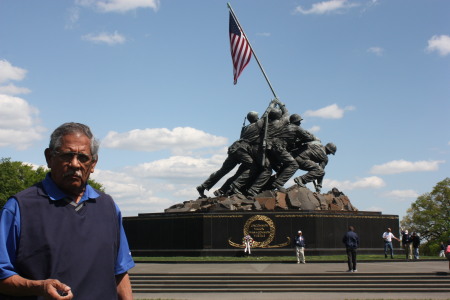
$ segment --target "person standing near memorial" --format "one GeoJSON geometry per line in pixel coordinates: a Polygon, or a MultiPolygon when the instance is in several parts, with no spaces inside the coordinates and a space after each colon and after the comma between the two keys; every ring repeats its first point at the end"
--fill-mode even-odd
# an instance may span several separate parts
{"type": "Polygon", "coordinates": [[[0,214],[0,300],[2,295],[17,296],[13,299],[133,299],[128,270],[134,266],[122,223],[121,212],[110,196],[93,188],[88,184],[88,180],[98,161],[98,152],[99,144],[92,134],[88,126],[78,123],[64,123],[52,133],[49,146],[45,151],[45,157],[50,171],[44,180],[29,188],[16,194],[7,201],[0,214]]]}
{"type": "Polygon", "coordinates": [[[382,237],[384,241],[384,250],[385,258],[387,258],[388,248],[390,251],[390,255],[392,260],[394,257],[394,251],[392,241],[392,239],[394,239],[400,242],[400,239],[396,238],[392,232],[391,228],[387,228],[387,231],[383,233],[382,237]]]}
{"type": "Polygon", "coordinates": [[[302,234],[302,231],[299,230],[297,235],[295,238],[295,246],[296,252],[297,264],[301,264],[300,263],[304,264],[306,263],[304,251],[306,246],[305,240],[302,234]]]}
{"type": "Polygon", "coordinates": [[[412,242],[412,238],[408,231],[409,230],[405,230],[403,231],[402,232],[402,237],[401,242],[402,240],[402,245],[405,251],[406,259],[407,261],[411,259],[412,259],[412,246],[413,248],[412,242]]]}
{"type": "Polygon", "coordinates": [[[359,237],[355,230],[353,226],[349,226],[348,228],[348,232],[344,235],[343,240],[343,242],[346,248],[348,267],[348,271],[346,272],[357,272],[356,266],[357,264],[357,250],[359,247],[359,237]]]}
{"type": "Polygon", "coordinates": [[[414,259],[417,260],[419,259],[419,251],[420,243],[421,243],[419,234],[417,232],[413,232],[412,236],[411,237],[411,242],[413,250],[414,259]]]}
{"type": "Polygon", "coordinates": [[[450,236],[447,242],[445,253],[445,255],[449,262],[449,271],[450,269],[450,236]]]}

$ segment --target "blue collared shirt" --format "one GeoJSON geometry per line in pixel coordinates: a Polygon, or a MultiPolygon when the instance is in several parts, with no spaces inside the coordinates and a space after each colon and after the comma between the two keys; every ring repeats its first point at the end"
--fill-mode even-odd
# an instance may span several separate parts
{"type": "MultiPolygon", "coordinates": [[[[17,274],[14,267],[16,258],[16,252],[19,242],[21,229],[20,210],[17,200],[11,197],[4,206],[0,214],[0,279],[4,279],[17,274]]],[[[115,203],[117,218],[120,228],[120,242],[117,259],[115,267],[115,275],[124,273],[136,265],[131,256],[131,254],[123,226],[121,212],[115,203]]],[[[51,178],[49,173],[42,183],[51,200],[59,200],[68,197],[56,185],[51,178]]],[[[88,184],[79,204],[89,199],[94,199],[101,196],[88,184]]]]}

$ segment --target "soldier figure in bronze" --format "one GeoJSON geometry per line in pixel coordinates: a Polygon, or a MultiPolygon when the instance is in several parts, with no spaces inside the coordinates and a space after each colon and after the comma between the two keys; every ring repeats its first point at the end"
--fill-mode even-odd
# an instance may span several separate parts
{"type": "MultiPolygon", "coordinates": [[[[207,180],[196,188],[201,197],[206,197],[204,191],[212,188],[220,179],[231,171],[235,167],[240,164],[236,174],[226,181],[222,187],[214,193],[216,196],[223,195],[242,193],[241,191],[259,169],[258,163],[256,162],[257,154],[260,142],[261,133],[264,123],[264,118],[258,119],[258,113],[252,111],[247,114],[247,118],[250,124],[242,128],[241,132],[240,139],[234,142],[228,149],[228,156],[219,170],[211,174],[207,180]]],[[[272,100],[263,117],[276,105],[277,101],[276,99],[272,100]]]]}
{"type": "Polygon", "coordinates": [[[312,182],[314,183],[316,192],[320,193],[322,187],[322,183],[325,173],[324,169],[328,162],[328,157],[327,155],[331,154],[335,155],[337,148],[335,144],[329,143],[324,146],[318,141],[313,141],[302,146],[298,149],[293,151],[293,154],[298,165],[298,168],[305,171],[309,171],[307,173],[301,176],[296,177],[294,180],[299,187],[305,187],[306,183],[312,182]]]}

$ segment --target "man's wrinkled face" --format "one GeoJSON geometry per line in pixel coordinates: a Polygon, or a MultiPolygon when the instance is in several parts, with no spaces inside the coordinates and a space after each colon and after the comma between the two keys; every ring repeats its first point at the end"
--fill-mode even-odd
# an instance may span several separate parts
{"type": "Polygon", "coordinates": [[[90,174],[94,172],[94,169],[97,162],[92,159],[90,146],[92,141],[86,136],[78,133],[63,136],[61,140],[61,146],[55,151],[48,149],[45,150],[45,154],[48,166],[51,170],[51,176],[53,180],[59,188],[69,195],[79,197],[83,192],[89,178],[90,174]]]}

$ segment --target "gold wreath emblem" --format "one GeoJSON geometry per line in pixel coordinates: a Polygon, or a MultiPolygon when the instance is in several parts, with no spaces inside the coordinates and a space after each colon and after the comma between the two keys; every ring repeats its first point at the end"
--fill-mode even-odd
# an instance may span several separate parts
{"type": "MultiPolygon", "coordinates": [[[[265,240],[261,241],[256,241],[254,238],[253,244],[253,248],[278,248],[287,246],[291,244],[291,239],[287,236],[287,242],[281,244],[275,245],[269,245],[273,240],[275,236],[275,231],[276,229],[273,220],[266,216],[262,215],[255,215],[248,219],[244,225],[243,232],[244,237],[249,234],[251,225],[257,221],[261,221],[267,224],[269,228],[269,236],[265,240]]],[[[244,248],[244,245],[235,243],[229,237],[228,242],[231,246],[238,248],[244,248]]]]}

